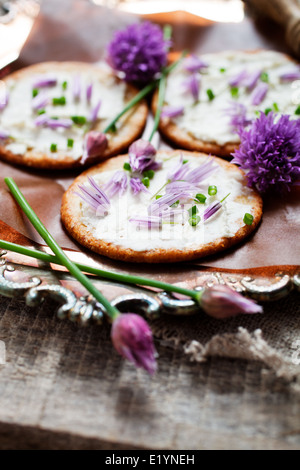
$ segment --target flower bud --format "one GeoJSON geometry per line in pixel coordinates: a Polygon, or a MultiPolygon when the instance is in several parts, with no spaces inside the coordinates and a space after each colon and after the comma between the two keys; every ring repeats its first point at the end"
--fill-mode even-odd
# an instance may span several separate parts
{"type": "Polygon", "coordinates": [[[262,313],[263,311],[262,307],[258,305],[253,301],[243,296],[227,286],[223,285],[216,285],[205,289],[200,298],[200,305],[207,314],[215,318],[222,319],[228,318],[240,314],[249,314],[262,313]]]}
{"type": "Polygon", "coordinates": [[[80,161],[81,164],[90,163],[90,161],[96,160],[97,158],[102,156],[107,147],[108,143],[107,138],[105,134],[97,131],[91,131],[86,133],[83,144],[83,153],[82,157],[80,161]]]}
{"type": "Polygon", "coordinates": [[[129,153],[129,161],[132,171],[134,172],[136,171],[141,173],[146,170],[153,169],[156,163],[155,162],[156,149],[151,143],[143,139],[139,139],[130,145],[128,153],[129,153]]]}
{"type": "Polygon", "coordinates": [[[131,362],[137,367],[142,367],[151,375],[156,371],[155,350],[151,331],[146,321],[139,315],[131,313],[121,314],[113,321],[111,333],[112,342],[118,353],[131,362]]]}

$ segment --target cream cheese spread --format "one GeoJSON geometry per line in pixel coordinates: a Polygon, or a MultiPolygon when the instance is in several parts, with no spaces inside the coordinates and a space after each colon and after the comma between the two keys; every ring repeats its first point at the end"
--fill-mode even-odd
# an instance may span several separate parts
{"type": "MultiPolygon", "coordinates": [[[[170,159],[170,154],[160,151],[160,156],[162,163],[161,169],[157,170],[148,188],[148,192],[144,192],[134,195],[129,184],[124,194],[118,194],[111,198],[110,207],[106,215],[97,217],[97,212],[82,200],[81,207],[80,221],[90,232],[94,238],[136,251],[159,249],[169,250],[176,249],[195,249],[202,245],[214,242],[222,237],[234,237],[237,231],[246,224],[243,221],[244,214],[253,212],[252,200],[253,190],[245,186],[242,173],[238,171],[230,171],[214,162],[215,171],[210,177],[203,180],[195,192],[204,194],[207,198],[204,204],[196,204],[193,197],[185,200],[179,207],[178,213],[157,227],[136,224],[130,220],[139,217],[148,217],[148,207],[156,200],[156,196],[164,196],[166,189],[166,183],[169,173],[179,162],[181,158],[177,151],[170,159]],[[227,196],[220,210],[204,222],[203,216],[205,209],[215,201],[220,201],[227,196]],[[197,214],[201,220],[195,227],[189,223],[189,209],[197,205],[197,214]],[[217,194],[213,196],[208,196],[208,188],[212,185],[217,186],[217,194]]],[[[103,188],[113,175],[115,171],[105,171],[92,175],[99,186],[103,188]]],[[[207,156],[189,156],[187,161],[191,169],[195,169],[207,161],[207,156]]]]}
{"type": "Polygon", "coordinates": [[[82,154],[83,137],[86,131],[95,127],[99,130],[104,128],[124,107],[125,99],[125,83],[121,82],[116,83],[116,79],[105,71],[102,81],[99,77],[99,72],[93,74],[93,70],[70,70],[66,69],[40,74],[25,74],[17,79],[12,78],[2,82],[0,91],[2,95],[6,94],[8,98],[7,104],[0,112],[0,131],[9,133],[10,139],[5,147],[13,153],[22,154],[29,150],[41,152],[55,158],[59,151],[77,160],[82,154]],[[54,128],[42,124],[43,114],[55,119],[69,121],[76,117],[84,118],[85,124],[73,122],[71,126],[54,128]],[[45,79],[50,76],[55,77],[56,83],[51,85],[34,89],[34,81],[45,79]],[[74,96],[74,85],[77,79],[80,96],[74,96]],[[45,98],[45,104],[38,106],[35,110],[34,101],[40,99],[42,104],[45,98]],[[90,121],[93,112],[95,112],[94,121],[90,121]],[[91,89],[90,97],[87,96],[87,89],[91,89]],[[32,96],[35,89],[38,96],[32,96]],[[58,103],[54,103],[58,97],[58,103]],[[37,124],[39,118],[41,123],[37,124]]]}
{"type": "Polygon", "coordinates": [[[196,74],[199,81],[199,99],[195,100],[185,84],[192,73],[184,68],[184,62],[168,75],[165,102],[168,106],[184,107],[183,115],[171,118],[177,126],[201,141],[224,145],[228,143],[239,143],[239,137],[231,121],[231,107],[239,103],[246,107],[248,120],[253,120],[260,111],[266,112],[271,111],[281,114],[287,114],[295,118],[299,117],[295,113],[300,103],[300,80],[282,80],[282,76],[292,73],[299,74],[299,67],[283,54],[273,51],[263,50],[255,52],[229,51],[202,55],[201,58],[206,65],[196,74]],[[259,104],[253,104],[253,99],[255,88],[260,83],[267,83],[267,92],[259,104]],[[253,87],[247,86],[248,79],[256,73],[260,76],[253,87]],[[236,86],[231,86],[232,80],[239,77],[236,86]]]}

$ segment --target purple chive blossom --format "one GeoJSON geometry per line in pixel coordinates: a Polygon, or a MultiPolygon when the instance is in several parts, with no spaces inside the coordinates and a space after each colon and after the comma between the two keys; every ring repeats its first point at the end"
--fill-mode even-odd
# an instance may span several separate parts
{"type": "Polygon", "coordinates": [[[278,120],[273,112],[266,114],[261,112],[260,117],[256,119],[248,129],[240,129],[239,134],[241,143],[238,149],[232,154],[234,158],[232,162],[240,166],[246,174],[249,187],[256,187],[259,191],[265,192],[273,188],[276,191],[280,191],[289,190],[292,185],[299,184],[300,180],[300,120],[290,120],[290,116],[282,115],[278,120]]]}
{"type": "Polygon", "coordinates": [[[155,228],[160,228],[162,223],[162,221],[161,217],[157,216],[136,216],[129,219],[129,222],[131,222],[139,226],[140,227],[147,227],[148,229],[155,228]]]}
{"type": "Polygon", "coordinates": [[[131,313],[126,313],[118,316],[113,322],[111,332],[111,337],[113,345],[118,353],[138,367],[145,369],[149,374],[153,375],[155,372],[157,367],[155,358],[156,352],[154,347],[152,333],[146,321],[139,315],[131,313]]]}
{"type": "Polygon", "coordinates": [[[7,106],[9,99],[9,94],[6,88],[6,86],[4,90],[1,90],[0,103],[0,110],[2,110],[7,106]]]}
{"type": "Polygon", "coordinates": [[[222,204],[218,201],[215,201],[215,202],[208,206],[205,210],[203,214],[203,220],[206,221],[222,208],[222,204]]]}
{"type": "Polygon", "coordinates": [[[110,66],[115,70],[123,73],[126,81],[144,84],[152,80],[162,69],[167,63],[167,55],[170,45],[170,41],[164,39],[162,30],[159,26],[147,21],[135,24],[129,26],[123,30],[116,32],[107,50],[108,56],[107,60],[110,66]]]}
{"type": "Polygon", "coordinates": [[[234,76],[229,80],[229,84],[231,87],[235,87],[240,86],[243,82],[244,80],[248,75],[247,71],[244,69],[234,76]]]}
{"type": "Polygon", "coordinates": [[[238,129],[243,128],[250,124],[252,121],[251,119],[247,117],[247,109],[245,105],[241,103],[235,101],[231,103],[229,108],[227,108],[226,113],[228,114],[230,121],[230,125],[233,131],[238,131],[238,129]]]}
{"type": "Polygon", "coordinates": [[[180,116],[184,113],[184,106],[164,106],[162,109],[161,113],[161,117],[163,118],[165,117],[172,118],[180,116]]]}
{"type": "Polygon", "coordinates": [[[299,70],[295,70],[295,71],[288,72],[283,74],[279,77],[282,82],[290,82],[295,80],[299,80],[300,78],[300,72],[299,70]]]}
{"type": "Polygon", "coordinates": [[[126,191],[128,182],[127,181],[127,176],[124,172],[120,170],[121,171],[116,171],[113,176],[108,183],[106,183],[103,187],[104,190],[109,197],[113,197],[114,195],[118,193],[122,195],[125,191],[126,191]]]}
{"type": "Polygon", "coordinates": [[[72,92],[74,100],[78,101],[80,99],[81,93],[81,80],[79,75],[78,74],[73,77],[72,90],[72,92]]]}
{"type": "Polygon", "coordinates": [[[139,178],[132,178],[130,180],[130,184],[131,190],[132,190],[134,195],[141,193],[139,192],[143,192],[148,193],[149,192],[145,185],[143,184],[139,178]]]}
{"type": "Polygon", "coordinates": [[[205,163],[204,162],[201,166],[192,169],[185,175],[184,180],[190,183],[197,185],[210,176],[216,171],[217,167],[218,166],[213,166],[214,162],[213,158],[208,158],[205,163]]]}
{"type": "Polygon", "coordinates": [[[196,74],[192,74],[188,79],[184,80],[183,85],[184,88],[187,92],[191,94],[195,102],[199,101],[200,85],[200,77],[196,74]]]}
{"type": "Polygon", "coordinates": [[[77,185],[81,193],[75,193],[92,208],[96,211],[97,215],[103,216],[107,213],[110,207],[110,202],[108,197],[105,192],[101,189],[92,177],[88,177],[89,186],[77,185]]]}
{"type": "Polygon", "coordinates": [[[94,162],[98,157],[100,158],[104,153],[107,147],[108,143],[106,135],[100,132],[96,131],[91,131],[85,134],[83,145],[83,154],[80,163],[83,164],[94,162]]]}
{"type": "Polygon", "coordinates": [[[90,102],[92,97],[93,85],[91,82],[87,87],[86,90],[86,98],[88,102],[90,102]]]}
{"type": "Polygon", "coordinates": [[[8,138],[9,138],[9,134],[8,132],[4,130],[0,130],[0,140],[4,140],[8,138]]]}
{"type": "Polygon", "coordinates": [[[257,84],[258,81],[261,76],[262,70],[256,70],[252,72],[248,75],[248,77],[243,81],[243,85],[247,88],[248,91],[254,90],[253,89],[257,84]]]}
{"type": "Polygon", "coordinates": [[[102,101],[100,100],[99,100],[91,111],[90,118],[89,116],[89,121],[93,123],[97,120],[99,111],[101,106],[102,101]]]}
{"type": "Polygon", "coordinates": [[[45,123],[46,126],[53,129],[60,128],[69,128],[73,125],[73,121],[72,120],[67,118],[53,119],[49,118],[45,123]]]}
{"type": "Polygon", "coordinates": [[[198,72],[204,68],[208,68],[208,64],[206,63],[200,58],[198,56],[193,54],[184,60],[183,67],[186,71],[193,73],[198,72]]]}
{"type": "Polygon", "coordinates": [[[50,118],[45,113],[40,115],[34,120],[34,124],[37,126],[41,126],[46,125],[50,118]]]}
{"type": "Polygon", "coordinates": [[[157,168],[157,163],[155,162],[156,150],[154,146],[149,142],[143,139],[139,139],[132,144],[131,144],[128,150],[129,158],[129,163],[133,172],[138,172],[142,173],[143,171],[157,168]]]}
{"type": "Polygon", "coordinates": [[[200,300],[200,305],[209,316],[219,319],[223,319],[238,315],[239,314],[252,314],[263,313],[262,307],[257,304],[252,300],[248,299],[226,285],[218,284],[214,286],[205,288],[200,300]]]}
{"type": "Polygon", "coordinates": [[[47,94],[45,93],[40,93],[32,99],[32,108],[36,110],[44,108],[49,102],[49,98],[47,94]]]}
{"type": "Polygon", "coordinates": [[[174,181],[180,180],[184,180],[185,175],[189,172],[191,166],[187,163],[183,163],[183,156],[181,155],[179,162],[175,164],[173,168],[171,169],[167,175],[167,180],[171,182],[174,181]]]}
{"type": "Polygon", "coordinates": [[[42,75],[42,76],[36,78],[34,82],[32,84],[32,88],[40,88],[54,86],[57,84],[57,78],[53,76],[47,76],[42,75]]]}
{"type": "Polygon", "coordinates": [[[254,89],[252,95],[252,105],[256,106],[261,104],[261,103],[264,99],[268,91],[269,87],[269,85],[268,84],[264,82],[260,82],[254,89]]]}

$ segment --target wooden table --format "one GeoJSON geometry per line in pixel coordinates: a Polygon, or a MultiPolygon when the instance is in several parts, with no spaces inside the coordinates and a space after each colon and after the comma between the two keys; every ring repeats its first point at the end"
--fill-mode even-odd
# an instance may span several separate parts
{"type": "MultiPolygon", "coordinates": [[[[73,322],[59,320],[56,315],[57,304],[48,299],[36,308],[26,306],[23,298],[0,298],[0,340],[5,347],[6,359],[0,366],[0,449],[28,449],[173,450],[242,449],[292,450],[300,447],[299,361],[299,295],[295,291],[276,302],[266,303],[263,316],[237,317],[221,323],[202,314],[186,318],[166,316],[151,320],[158,355],[158,373],[152,378],[121,359],[111,347],[109,324],[83,328],[73,322]],[[204,345],[217,335],[236,335],[237,331],[260,334],[269,346],[269,362],[245,356],[234,357],[224,353],[223,358],[210,353],[204,362],[191,361],[191,355],[184,353],[184,346],[194,339],[204,345]],[[287,370],[280,378],[272,361],[276,355],[286,358],[295,369],[289,377],[287,370]]],[[[85,60],[90,62],[98,60],[118,21],[119,26],[132,22],[132,16],[112,14],[86,1],[53,1],[42,3],[42,9],[27,43],[14,67],[19,67],[45,60],[85,60]]],[[[188,18],[178,22],[178,14],[174,26],[175,50],[185,47],[186,37],[195,50],[211,51],[233,47],[240,48],[272,47],[278,50],[287,50],[281,30],[274,24],[246,18],[242,23],[232,24],[228,23],[188,22],[188,18]]],[[[50,271],[42,270],[48,282],[53,282],[55,275],[50,271]]],[[[40,274],[40,270],[31,269],[32,273],[40,274]]],[[[110,285],[104,283],[108,292],[110,285]]]]}

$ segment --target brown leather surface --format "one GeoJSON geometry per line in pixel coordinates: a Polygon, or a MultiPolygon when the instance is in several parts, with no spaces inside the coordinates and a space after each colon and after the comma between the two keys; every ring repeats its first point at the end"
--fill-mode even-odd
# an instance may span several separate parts
{"type": "MultiPolygon", "coordinates": [[[[105,55],[105,47],[115,30],[131,22],[136,21],[135,17],[105,10],[88,2],[78,1],[54,1],[44,2],[39,16],[18,60],[12,68],[18,68],[37,62],[49,60],[81,60],[92,62],[102,59],[105,55]]],[[[257,231],[244,243],[220,255],[200,260],[198,265],[228,269],[248,269],[266,266],[299,266],[300,251],[299,240],[299,192],[294,191],[284,199],[276,194],[264,199],[264,213],[263,220],[257,231]]],[[[39,243],[43,243],[18,208],[7,191],[2,178],[8,176],[13,177],[32,206],[52,234],[63,247],[80,251],[80,247],[73,242],[63,229],[60,220],[60,205],[62,195],[78,172],[46,172],[13,166],[0,161],[0,218],[5,224],[0,224],[0,237],[14,241],[13,231],[7,231],[7,224],[24,236],[39,243]]],[[[277,26],[269,22],[262,28],[248,17],[241,23],[216,23],[201,21],[197,24],[185,20],[183,23],[176,21],[173,25],[174,50],[188,49],[197,53],[227,49],[253,49],[261,47],[290,52],[282,40],[277,26]]],[[[108,267],[116,267],[127,270],[132,268],[121,263],[117,263],[95,256],[91,256],[108,267]]],[[[138,266],[133,269],[149,271],[149,267],[138,266]]],[[[169,267],[161,266],[161,273],[168,273],[169,267]]],[[[158,146],[167,146],[166,142],[160,141],[158,146]]]]}

